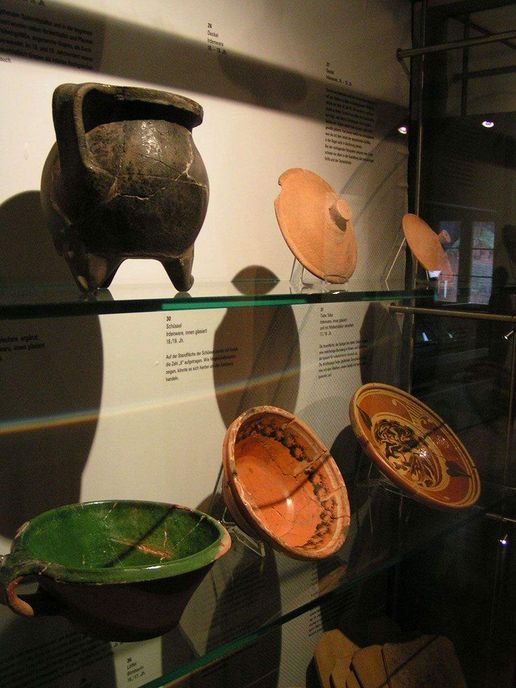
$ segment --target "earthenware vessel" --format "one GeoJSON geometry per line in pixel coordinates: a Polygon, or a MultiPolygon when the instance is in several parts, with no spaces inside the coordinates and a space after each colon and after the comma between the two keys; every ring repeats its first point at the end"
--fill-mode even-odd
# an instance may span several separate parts
{"type": "Polygon", "coordinates": [[[108,286],[122,261],[128,258],[153,258],[161,262],[174,285],[180,291],[187,291],[193,282],[192,269],[194,242],[202,226],[207,209],[209,193],[208,177],[202,160],[192,138],[192,128],[202,123],[203,111],[199,104],[180,95],[148,89],[86,83],[61,85],[55,90],[53,98],[53,118],[57,141],[50,152],[43,170],[41,186],[42,204],[58,252],[64,256],[79,287],[86,292],[108,286]]]}
{"type": "Polygon", "coordinates": [[[277,549],[297,558],[318,559],[332,555],[343,545],[350,523],[350,511],[347,491],[341,474],[334,460],[325,446],[310,428],[288,411],[272,406],[258,406],[245,411],[228,427],[223,444],[223,466],[224,470],[223,493],[227,506],[238,526],[250,535],[264,540],[277,549]]]}
{"type": "Polygon", "coordinates": [[[364,450],[386,476],[408,494],[430,506],[442,509],[463,509],[471,506],[478,500],[480,493],[480,479],[473,461],[463,444],[447,424],[434,412],[415,397],[396,387],[379,383],[368,383],[356,390],[350,402],[350,417],[351,425],[364,450]]]}
{"type": "Polygon", "coordinates": [[[285,241],[298,261],[312,274],[331,283],[341,283],[347,281],[355,270],[357,259],[357,249],[350,208],[345,199],[339,197],[330,185],[318,175],[306,169],[293,168],[284,172],[278,180],[282,190],[275,201],[275,210],[277,221],[285,241]]]}
{"type": "Polygon", "coordinates": [[[415,214],[407,213],[402,217],[402,227],[406,241],[413,254],[422,266],[430,272],[436,272],[448,276],[452,275],[452,269],[448,258],[437,235],[427,223],[415,214]]]}
{"type": "MultiPolygon", "coordinates": [[[[438,686],[446,686],[446,688],[466,688],[466,682],[454,645],[447,637],[435,635],[422,635],[414,639],[403,642],[393,643],[387,643],[382,646],[382,660],[388,679],[386,685],[393,688],[406,688],[411,685],[420,688],[434,688],[438,686]]],[[[377,683],[371,683],[370,686],[377,686],[377,683]]]]}
{"type": "Polygon", "coordinates": [[[27,617],[51,613],[65,616],[81,630],[91,635],[111,640],[132,641],[160,635],[176,626],[189,599],[214,562],[228,551],[230,544],[229,534],[219,522],[204,513],[181,506],[153,502],[131,501],[100,501],[64,506],[42,513],[23,525],[14,539],[10,553],[0,558],[0,599],[15,612],[27,617]],[[36,580],[39,585],[38,592],[25,596],[17,595],[17,585],[24,580],[36,580]]]}

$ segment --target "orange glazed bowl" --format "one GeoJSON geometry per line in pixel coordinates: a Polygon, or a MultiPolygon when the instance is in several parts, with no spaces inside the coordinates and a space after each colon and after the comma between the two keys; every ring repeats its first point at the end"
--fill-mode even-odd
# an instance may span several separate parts
{"type": "Polygon", "coordinates": [[[274,548],[296,558],[319,559],[333,555],[344,543],[350,525],[350,507],[345,483],[335,461],[325,446],[309,427],[288,411],[272,406],[258,406],[245,411],[228,427],[223,444],[223,466],[224,470],[223,495],[227,506],[237,525],[248,534],[268,542],[274,548]]]}

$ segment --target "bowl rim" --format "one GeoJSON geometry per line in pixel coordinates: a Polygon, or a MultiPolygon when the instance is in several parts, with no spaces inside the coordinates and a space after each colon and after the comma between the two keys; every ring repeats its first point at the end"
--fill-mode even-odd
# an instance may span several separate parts
{"type": "Polygon", "coordinates": [[[408,495],[422,503],[444,511],[456,511],[469,508],[477,502],[481,493],[481,481],[473,459],[461,440],[449,425],[430,407],[408,392],[395,386],[384,383],[369,382],[356,389],[349,402],[349,414],[351,426],[360,444],[367,455],[377,466],[381,472],[408,495]],[[453,441],[465,464],[470,471],[470,476],[473,482],[472,494],[467,500],[459,502],[447,502],[438,498],[400,476],[399,472],[392,468],[386,463],[383,452],[371,443],[361,426],[359,401],[362,396],[371,392],[380,392],[395,394],[406,399],[436,421],[440,430],[446,433],[453,441]]]}
{"type": "Polygon", "coordinates": [[[72,503],[42,512],[26,522],[19,528],[12,545],[10,554],[5,556],[6,560],[12,559],[33,569],[34,574],[47,576],[57,582],[61,581],[69,583],[100,584],[108,583],[117,584],[143,582],[173,577],[193,572],[210,565],[228,551],[231,545],[231,539],[228,531],[217,519],[199,510],[174,503],[149,500],[119,499],[109,499],[72,503]],[[206,519],[215,530],[218,536],[208,546],[192,554],[177,560],[160,562],[155,564],[117,568],[94,567],[90,568],[81,568],[43,559],[32,553],[28,542],[33,528],[58,512],[88,509],[106,505],[139,506],[145,507],[152,506],[191,512],[199,518],[199,524],[206,519]]]}
{"type": "Polygon", "coordinates": [[[346,539],[350,524],[351,511],[345,482],[336,462],[322,441],[314,431],[296,415],[282,408],[270,405],[262,405],[247,409],[242,413],[231,423],[226,432],[223,444],[223,466],[226,489],[230,492],[233,504],[226,504],[237,525],[254,537],[258,536],[267,542],[274,548],[298,559],[319,559],[326,558],[336,553],[342,546],[346,539]],[[231,448],[235,446],[239,431],[245,422],[261,415],[276,415],[284,418],[288,423],[293,422],[317,444],[321,451],[327,453],[327,457],[323,463],[327,471],[337,485],[336,489],[340,494],[339,500],[343,506],[342,513],[339,517],[343,525],[335,535],[333,542],[318,550],[307,550],[300,546],[291,546],[287,544],[272,531],[268,529],[249,507],[243,497],[244,491],[237,476],[235,456],[231,448]]]}

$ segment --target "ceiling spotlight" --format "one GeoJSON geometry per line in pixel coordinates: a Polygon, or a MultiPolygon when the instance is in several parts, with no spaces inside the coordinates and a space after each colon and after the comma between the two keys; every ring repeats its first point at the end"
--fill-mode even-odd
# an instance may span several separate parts
{"type": "Polygon", "coordinates": [[[486,128],[493,128],[494,126],[494,121],[490,120],[485,120],[482,122],[482,126],[486,128]]]}
{"type": "Polygon", "coordinates": [[[397,130],[400,134],[406,135],[408,132],[408,127],[405,125],[400,125],[397,130]]]}

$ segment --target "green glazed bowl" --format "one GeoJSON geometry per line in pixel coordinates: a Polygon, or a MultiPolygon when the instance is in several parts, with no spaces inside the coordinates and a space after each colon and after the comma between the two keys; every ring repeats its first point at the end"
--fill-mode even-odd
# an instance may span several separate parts
{"type": "Polygon", "coordinates": [[[147,501],[100,501],[68,505],[42,513],[26,523],[20,528],[13,542],[10,554],[0,557],[0,600],[18,614],[31,617],[40,614],[58,614],[66,617],[87,634],[111,640],[132,641],[161,635],[176,626],[189,599],[214,562],[229,550],[231,542],[228,532],[217,520],[202,512],[181,506],[147,501]],[[23,580],[36,580],[39,584],[38,592],[24,596],[18,595],[16,589],[23,580]]]}

